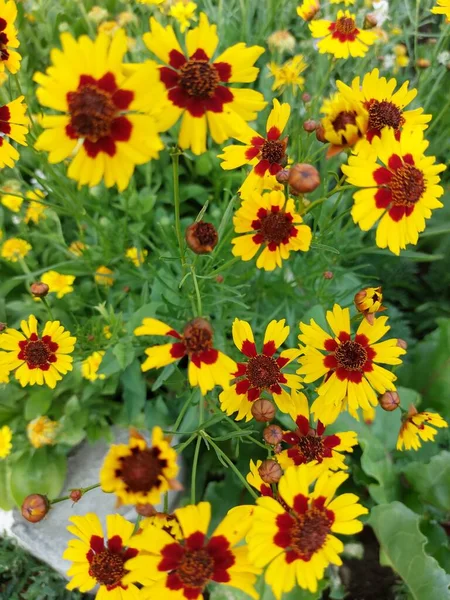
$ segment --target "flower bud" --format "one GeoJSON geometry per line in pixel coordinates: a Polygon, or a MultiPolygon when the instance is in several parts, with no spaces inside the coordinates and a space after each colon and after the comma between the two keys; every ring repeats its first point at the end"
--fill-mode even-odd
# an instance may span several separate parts
{"type": "Polygon", "coordinates": [[[326,138],[325,134],[325,130],[323,126],[324,125],[319,125],[316,129],[315,131],[317,140],[322,143],[327,143],[328,141],[326,138]]]}
{"type": "Polygon", "coordinates": [[[416,62],[417,67],[424,69],[429,68],[431,64],[430,60],[423,58],[419,58],[416,62]]]}
{"type": "Polygon", "coordinates": [[[270,400],[266,399],[259,399],[254,401],[252,405],[251,412],[256,421],[261,422],[266,422],[270,421],[274,418],[276,410],[274,404],[270,400]]]}
{"type": "Polygon", "coordinates": [[[224,281],[224,277],[221,275],[217,275],[215,280],[218,284],[222,284],[224,281]]]}
{"type": "Polygon", "coordinates": [[[319,173],[315,167],[309,164],[302,163],[300,164],[296,164],[290,169],[289,180],[290,189],[293,194],[300,194],[309,193],[315,190],[320,184],[320,177],[319,173]]]}
{"type": "Polygon", "coordinates": [[[73,489],[71,490],[70,491],[69,498],[75,503],[76,503],[81,499],[83,495],[83,491],[80,489],[73,489]]]}
{"type": "Polygon", "coordinates": [[[307,103],[311,101],[311,95],[309,93],[305,92],[302,95],[302,99],[304,103],[307,103]]]}
{"type": "Polygon", "coordinates": [[[317,126],[317,122],[311,119],[309,119],[303,122],[303,128],[306,132],[310,133],[316,130],[317,126]]]}
{"type": "Polygon", "coordinates": [[[140,515],[144,517],[149,517],[153,516],[157,514],[156,510],[152,504],[137,504],[135,508],[136,508],[136,512],[140,515]]]}
{"type": "Polygon", "coordinates": [[[277,454],[281,453],[283,449],[281,444],[276,444],[273,448],[274,453],[277,454]]]}
{"type": "Polygon", "coordinates": [[[7,324],[5,323],[0,322],[0,332],[4,331],[7,327],[7,324]]]}
{"type": "Polygon", "coordinates": [[[266,427],[263,432],[263,438],[267,443],[272,445],[276,445],[280,443],[283,437],[283,430],[277,425],[273,424],[266,427]]]}
{"type": "Polygon", "coordinates": [[[332,271],[325,271],[323,274],[324,279],[330,280],[333,279],[334,275],[332,271]]]}
{"type": "Polygon", "coordinates": [[[278,183],[284,184],[288,183],[290,170],[285,168],[280,171],[276,174],[276,179],[278,183]]]}
{"type": "Polygon", "coordinates": [[[372,29],[377,26],[378,23],[376,14],[372,13],[368,13],[365,17],[363,25],[363,29],[372,29]]]}
{"type": "Polygon", "coordinates": [[[35,282],[30,286],[30,290],[33,296],[39,298],[41,298],[46,297],[49,291],[49,286],[46,284],[42,282],[35,282]]]}
{"type": "Polygon", "coordinates": [[[278,482],[282,476],[283,472],[279,464],[273,460],[269,459],[263,461],[258,469],[259,474],[264,483],[270,484],[278,482]]]}
{"type": "Polygon", "coordinates": [[[206,254],[212,252],[218,241],[218,235],[216,229],[211,223],[207,223],[203,221],[199,221],[192,224],[186,229],[185,236],[188,247],[196,254],[206,254]]]}
{"type": "Polygon", "coordinates": [[[382,409],[386,411],[390,412],[396,409],[400,404],[400,398],[397,392],[393,391],[386,391],[383,395],[379,397],[378,401],[382,409]]]}
{"type": "Polygon", "coordinates": [[[397,347],[399,347],[405,350],[407,350],[408,346],[407,342],[404,340],[399,338],[398,340],[397,338],[397,347]]]}
{"type": "Polygon", "coordinates": [[[357,310],[364,315],[367,321],[372,325],[374,321],[374,313],[379,312],[386,310],[386,309],[382,304],[383,297],[382,293],[382,289],[380,286],[375,288],[371,287],[365,288],[356,293],[354,299],[354,303],[357,310]]]}
{"type": "Polygon", "coordinates": [[[50,504],[48,499],[46,496],[38,494],[33,494],[26,497],[22,504],[21,511],[23,517],[28,521],[32,523],[36,523],[42,520],[50,510],[50,504]]]}

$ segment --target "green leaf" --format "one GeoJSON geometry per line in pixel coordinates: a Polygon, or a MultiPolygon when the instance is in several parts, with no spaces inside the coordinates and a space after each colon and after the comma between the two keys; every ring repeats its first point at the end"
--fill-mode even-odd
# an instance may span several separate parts
{"type": "Polygon", "coordinates": [[[414,462],[406,466],[403,471],[409,483],[423,501],[442,509],[444,511],[448,511],[450,506],[450,452],[444,451],[435,456],[426,464],[414,462]]]}
{"type": "Polygon", "coordinates": [[[0,460],[0,509],[6,510],[10,510],[14,505],[14,501],[10,493],[10,478],[11,472],[10,467],[8,462],[4,460],[0,460]]]}
{"type": "Polygon", "coordinates": [[[132,341],[126,342],[120,342],[114,346],[112,351],[119,364],[121,369],[125,369],[130,365],[133,360],[135,356],[135,351],[131,342],[132,341]]]}
{"type": "Polygon", "coordinates": [[[134,422],[145,405],[146,397],[146,384],[141,369],[139,361],[136,359],[130,364],[121,376],[121,381],[123,388],[124,411],[125,417],[130,424],[134,422]]]}
{"type": "Polygon", "coordinates": [[[24,415],[26,420],[30,421],[35,418],[41,416],[45,416],[52,403],[53,393],[51,389],[47,388],[43,388],[30,392],[24,408],[24,415]]]}
{"type": "Polygon", "coordinates": [[[224,585],[217,585],[211,590],[210,597],[209,595],[210,600],[251,600],[251,596],[240,590],[236,588],[230,586],[224,585]]]}
{"type": "Polygon", "coordinates": [[[387,503],[373,508],[368,522],[373,528],[380,544],[384,557],[407,585],[412,598],[416,600],[450,600],[449,588],[450,578],[440,566],[436,560],[425,553],[424,549],[427,539],[419,530],[420,517],[400,502],[387,503]]]}

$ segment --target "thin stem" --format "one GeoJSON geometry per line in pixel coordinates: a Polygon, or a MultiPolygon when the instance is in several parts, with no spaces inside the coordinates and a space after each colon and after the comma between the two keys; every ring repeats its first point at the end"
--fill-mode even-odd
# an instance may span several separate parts
{"type": "Polygon", "coordinates": [[[202,440],[201,435],[198,435],[194,454],[193,465],[191,480],[191,504],[195,504],[196,500],[196,484],[197,470],[200,448],[202,440]]]}
{"type": "Polygon", "coordinates": [[[197,304],[197,317],[201,317],[203,313],[202,305],[202,301],[200,292],[196,275],[195,270],[193,266],[191,266],[191,273],[196,296],[197,304]]]}
{"type": "Polygon", "coordinates": [[[179,428],[184,416],[186,412],[190,406],[195,392],[193,392],[187,399],[184,404],[180,412],[174,425],[172,430],[174,433],[177,432],[178,428],[179,428]]]}
{"type": "Polygon", "coordinates": [[[171,153],[173,176],[175,219],[175,226],[179,249],[181,264],[184,271],[185,265],[184,246],[181,227],[180,208],[179,176],[179,157],[180,153],[178,148],[175,148],[171,153]]]}
{"type": "Polygon", "coordinates": [[[41,298],[41,299],[46,309],[51,320],[52,321],[54,321],[54,319],[52,311],[50,306],[46,298],[44,297],[41,298]]]}

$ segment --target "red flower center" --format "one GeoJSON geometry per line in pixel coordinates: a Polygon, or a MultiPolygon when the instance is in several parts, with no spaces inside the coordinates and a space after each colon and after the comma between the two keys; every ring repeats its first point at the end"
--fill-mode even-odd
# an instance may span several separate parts
{"type": "Polygon", "coordinates": [[[347,125],[356,125],[356,111],[341,111],[337,116],[332,122],[332,125],[335,131],[338,132],[341,130],[345,130],[347,125]]]}
{"type": "Polygon", "coordinates": [[[213,558],[206,548],[194,550],[185,552],[177,569],[177,573],[179,578],[186,587],[203,588],[211,579],[214,573],[215,565],[213,558]]]}
{"type": "Polygon", "coordinates": [[[18,343],[20,350],[17,358],[26,362],[29,369],[33,369],[38,368],[44,371],[47,371],[52,363],[56,362],[57,358],[55,354],[59,347],[57,343],[53,342],[50,336],[43,336],[41,340],[34,332],[28,340],[21,341],[18,343]]]}
{"type": "Polygon", "coordinates": [[[206,60],[193,60],[191,59],[181,66],[180,71],[179,85],[191,96],[200,99],[212,98],[220,81],[219,75],[216,69],[206,60]]]}
{"type": "Polygon", "coordinates": [[[69,92],[68,97],[69,110],[71,117],[71,125],[79,137],[83,137],[92,142],[96,142],[101,138],[111,135],[111,126],[114,119],[118,112],[110,94],[106,91],[100,88],[95,84],[90,83],[80,86],[76,92],[69,92]]]}
{"type": "Polygon", "coordinates": [[[424,173],[412,165],[406,163],[395,171],[389,184],[391,191],[393,204],[400,206],[412,206],[420,200],[425,189],[424,173]]]}
{"type": "Polygon", "coordinates": [[[285,156],[286,144],[285,142],[278,140],[269,140],[271,139],[265,141],[260,151],[262,160],[267,160],[271,163],[281,164],[285,156]]]}
{"type": "Polygon", "coordinates": [[[273,243],[277,245],[288,241],[292,230],[292,216],[281,211],[270,212],[260,218],[258,229],[263,236],[266,243],[273,243]]]}
{"type": "Polygon", "coordinates": [[[357,32],[357,28],[356,28],[354,19],[350,17],[341,17],[336,21],[335,25],[336,31],[342,34],[347,35],[357,32]]]}
{"type": "Polygon", "coordinates": [[[218,239],[218,235],[216,230],[214,226],[210,223],[200,221],[195,224],[195,232],[194,234],[198,241],[201,246],[214,247],[217,243],[218,239]]]}
{"type": "Polygon", "coordinates": [[[112,552],[108,549],[104,549],[103,551],[97,554],[94,554],[90,562],[89,575],[97,580],[98,584],[108,586],[117,586],[120,582],[127,572],[124,567],[124,559],[122,554],[112,552]]]}
{"type": "Polygon", "coordinates": [[[197,318],[186,325],[183,332],[183,340],[188,354],[202,353],[211,349],[213,345],[213,331],[211,325],[205,319],[197,318]]]}
{"type": "Polygon", "coordinates": [[[126,491],[148,493],[154,488],[158,488],[161,483],[161,475],[164,469],[167,465],[167,460],[159,458],[160,453],[160,449],[156,447],[141,450],[136,447],[131,449],[131,455],[119,458],[121,465],[115,472],[116,477],[120,478],[126,485],[126,491]]]}
{"type": "Polygon", "coordinates": [[[305,462],[310,462],[316,459],[318,462],[322,462],[324,455],[324,446],[323,442],[322,437],[318,436],[305,435],[300,435],[297,444],[299,450],[302,456],[305,460],[305,462]]]}
{"type": "Polygon", "coordinates": [[[339,366],[348,371],[359,371],[366,362],[368,357],[366,349],[359,343],[348,339],[339,345],[334,354],[339,366]]]}
{"type": "Polygon", "coordinates": [[[4,31],[7,26],[6,20],[0,17],[0,60],[4,61],[8,60],[9,56],[9,51],[8,53],[7,47],[9,40],[7,35],[4,31]]]}
{"type": "Polygon", "coordinates": [[[252,387],[263,389],[269,388],[279,382],[281,378],[281,372],[276,360],[263,354],[259,354],[251,358],[247,364],[247,370],[246,375],[252,387]]]}
{"type": "Polygon", "coordinates": [[[315,507],[311,507],[303,514],[296,516],[289,531],[290,537],[290,549],[302,560],[309,561],[314,554],[323,547],[327,536],[330,532],[331,523],[330,519],[325,510],[315,507]]]}
{"type": "Polygon", "coordinates": [[[375,130],[380,131],[386,126],[391,127],[397,132],[405,122],[401,109],[391,102],[387,101],[388,100],[379,101],[375,99],[370,99],[365,105],[369,113],[368,130],[375,130]]]}

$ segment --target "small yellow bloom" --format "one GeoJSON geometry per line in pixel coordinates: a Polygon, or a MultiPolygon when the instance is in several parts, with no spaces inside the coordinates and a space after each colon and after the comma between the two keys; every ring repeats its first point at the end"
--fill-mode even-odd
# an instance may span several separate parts
{"type": "Polygon", "coordinates": [[[268,37],[267,42],[269,47],[272,51],[277,50],[281,52],[285,52],[292,53],[295,49],[296,43],[295,39],[289,31],[285,30],[278,30],[273,33],[268,37]]]}
{"type": "Polygon", "coordinates": [[[319,0],[304,0],[302,4],[297,8],[297,15],[304,20],[307,21],[311,21],[320,9],[320,4],[319,0]]]}
{"type": "Polygon", "coordinates": [[[135,266],[138,267],[142,265],[145,259],[148,255],[148,251],[146,249],[140,250],[136,247],[132,247],[127,249],[125,255],[128,259],[132,261],[135,266]]]}
{"type": "Polygon", "coordinates": [[[113,271],[106,266],[102,265],[96,270],[95,275],[95,282],[100,285],[108,286],[112,286],[114,283],[114,278],[109,276],[113,274],[113,271]]]}
{"type": "Polygon", "coordinates": [[[12,436],[12,431],[9,426],[6,425],[0,428],[0,459],[4,459],[10,454],[12,447],[12,442],[11,444],[12,436]]]}
{"type": "Polygon", "coordinates": [[[402,424],[397,442],[397,450],[408,450],[412,449],[417,450],[421,447],[421,439],[424,441],[433,441],[438,431],[432,427],[445,428],[449,427],[447,423],[438,413],[424,412],[419,413],[414,406],[411,405],[402,424]]]}
{"type": "Polygon", "coordinates": [[[1,249],[1,254],[2,258],[11,262],[17,262],[21,259],[27,256],[27,255],[31,250],[32,248],[30,244],[24,240],[20,238],[11,238],[5,241],[1,249]]]}
{"type": "Polygon", "coordinates": [[[36,418],[27,425],[27,435],[30,442],[33,447],[38,448],[48,445],[54,445],[57,432],[59,425],[58,421],[53,421],[46,416],[41,416],[36,418]]]}
{"type": "Polygon", "coordinates": [[[23,198],[16,196],[8,194],[1,196],[1,201],[2,205],[9,209],[11,211],[17,213],[20,211],[21,206],[23,202],[23,198]]]}
{"type": "Polygon", "coordinates": [[[108,21],[105,21],[101,23],[98,27],[98,33],[104,33],[112,37],[121,29],[119,25],[116,21],[112,20],[108,21]]]}
{"type": "Polygon", "coordinates": [[[42,275],[41,279],[42,283],[44,283],[49,286],[49,293],[56,293],[58,299],[59,299],[70,293],[74,291],[72,285],[75,280],[75,276],[62,274],[55,271],[48,271],[42,275]]]}
{"type": "Polygon", "coordinates": [[[69,247],[69,251],[76,256],[82,256],[83,253],[87,248],[86,244],[78,240],[72,242],[69,247]]]}
{"type": "Polygon", "coordinates": [[[191,21],[197,21],[197,17],[195,13],[197,6],[194,2],[190,1],[186,3],[180,1],[170,7],[169,15],[178,21],[182,34],[189,28],[191,21]]]}
{"type": "Polygon", "coordinates": [[[28,224],[31,220],[36,224],[38,224],[40,220],[46,219],[45,209],[46,211],[46,206],[42,203],[42,199],[46,196],[40,189],[36,189],[33,191],[29,191],[26,193],[26,197],[30,202],[27,209],[24,220],[28,224]]]}
{"type": "Polygon", "coordinates": [[[83,377],[91,381],[95,381],[98,379],[105,379],[106,376],[103,374],[97,374],[99,369],[104,355],[105,355],[105,351],[96,351],[86,358],[82,363],[81,369],[83,377]]]}
{"type": "Polygon", "coordinates": [[[283,92],[288,86],[292,87],[293,94],[296,95],[298,89],[303,89],[305,79],[300,75],[308,66],[302,54],[293,57],[282,65],[278,65],[274,62],[271,62],[268,66],[270,73],[274,78],[274,82],[272,88],[273,91],[279,89],[283,92]]]}
{"type": "Polygon", "coordinates": [[[112,336],[111,329],[110,325],[105,325],[103,328],[103,334],[105,338],[109,340],[112,336]]]}
{"type": "Polygon", "coordinates": [[[309,25],[313,38],[322,38],[316,43],[320,54],[327,53],[331,54],[338,59],[346,59],[350,56],[355,57],[362,57],[367,53],[369,46],[373,44],[377,38],[376,34],[371,31],[363,30],[357,26],[355,16],[347,10],[343,11],[339,10],[334,21],[326,20],[314,20],[309,25]]]}
{"type": "Polygon", "coordinates": [[[108,17],[108,11],[104,8],[100,6],[96,5],[92,7],[88,14],[89,21],[90,20],[97,24],[104,20],[108,17]]]}

